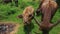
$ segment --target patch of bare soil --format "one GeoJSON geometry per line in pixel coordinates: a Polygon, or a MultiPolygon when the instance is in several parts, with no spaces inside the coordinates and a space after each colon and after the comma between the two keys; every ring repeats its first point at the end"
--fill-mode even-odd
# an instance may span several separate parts
{"type": "Polygon", "coordinates": [[[57,33],[60,34],[60,32],[57,33]]]}
{"type": "Polygon", "coordinates": [[[19,24],[15,23],[9,23],[7,22],[3,23],[5,22],[0,22],[0,34],[13,34],[17,33],[19,26],[19,24]]]}

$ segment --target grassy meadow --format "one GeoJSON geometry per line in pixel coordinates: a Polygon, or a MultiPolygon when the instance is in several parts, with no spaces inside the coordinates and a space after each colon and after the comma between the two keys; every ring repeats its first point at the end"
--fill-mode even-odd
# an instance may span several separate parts
{"type": "MultiPolygon", "coordinates": [[[[17,23],[21,24],[20,25],[20,26],[17,33],[15,34],[25,34],[23,30],[23,23],[22,19],[17,18],[18,15],[22,14],[23,11],[25,7],[29,6],[33,6],[36,12],[36,8],[37,9],[39,4],[39,0],[34,1],[32,0],[18,0],[18,7],[15,6],[14,2],[6,4],[0,3],[0,21],[6,21],[4,22],[9,21],[10,22],[11,21],[17,23]],[[13,10],[14,13],[12,13],[13,10]]],[[[39,27],[38,26],[35,22],[36,21],[32,20],[32,23],[34,23],[34,29],[30,32],[33,34],[37,34],[35,32],[39,33],[40,34],[43,32],[39,31],[39,27]]],[[[60,24],[58,25],[51,30],[50,33],[51,34],[60,34],[60,24]]],[[[54,24],[60,17],[60,9],[58,9],[52,21],[54,24]]],[[[39,20],[40,20],[41,16],[36,17],[38,16],[35,17],[39,20]]]]}

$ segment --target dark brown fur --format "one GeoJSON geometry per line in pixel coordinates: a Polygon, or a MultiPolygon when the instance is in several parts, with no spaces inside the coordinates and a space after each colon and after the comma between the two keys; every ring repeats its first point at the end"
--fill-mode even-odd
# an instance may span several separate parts
{"type": "Polygon", "coordinates": [[[42,19],[41,20],[43,21],[43,18],[45,14],[44,14],[46,12],[47,13],[49,12],[50,13],[51,12],[51,14],[50,14],[51,16],[50,16],[50,21],[53,17],[55,15],[58,6],[57,6],[57,3],[54,1],[53,0],[48,0],[48,1],[47,0],[45,1],[43,0],[41,1],[41,4],[39,5],[39,7],[36,12],[37,13],[37,16],[41,12],[42,13],[42,19]],[[46,6],[43,5],[45,2],[46,6]],[[46,4],[46,2],[49,2],[46,4]],[[44,7],[46,7],[45,9],[44,7]],[[47,11],[49,11],[47,12],[47,11]],[[49,6],[49,7],[48,7],[49,6]]]}
{"type": "Polygon", "coordinates": [[[56,2],[53,0],[43,0],[40,2],[42,2],[40,7],[39,5],[39,11],[37,10],[38,13],[37,14],[41,11],[42,15],[42,20],[41,18],[42,22],[40,25],[40,26],[42,30],[44,29],[48,29],[52,26],[51,21],[53,17],[56,12],[57,8],[58,7],[56,2]]]}

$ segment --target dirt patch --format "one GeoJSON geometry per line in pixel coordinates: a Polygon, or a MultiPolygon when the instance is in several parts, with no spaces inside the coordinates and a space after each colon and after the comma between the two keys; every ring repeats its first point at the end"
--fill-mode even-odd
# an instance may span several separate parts
{"type": "Polygon", "coordinates": [[[8,23],[0,22],[0,34],[13,34],[17,33],[19,26],[19,24],[15,23],[10,23],[6,22],[8,23]]]}
{"type": "Polygon", "coordinates": [[[60,34],[60,32],[57,33],[60,34]]]}

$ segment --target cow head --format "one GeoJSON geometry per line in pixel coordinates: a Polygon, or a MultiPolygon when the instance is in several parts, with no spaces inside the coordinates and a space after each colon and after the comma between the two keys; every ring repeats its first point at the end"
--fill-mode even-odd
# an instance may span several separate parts
{"type": "Polygon", "coordinates": [[[34,8],[32,6],[28,6],[28,8],[27,6],[23,12],[23,14],[18,16],[19,18],[23,18],[24,23],[26,24],[30,24],[31,21],[33,17],[34,12],[34,8]]]}

